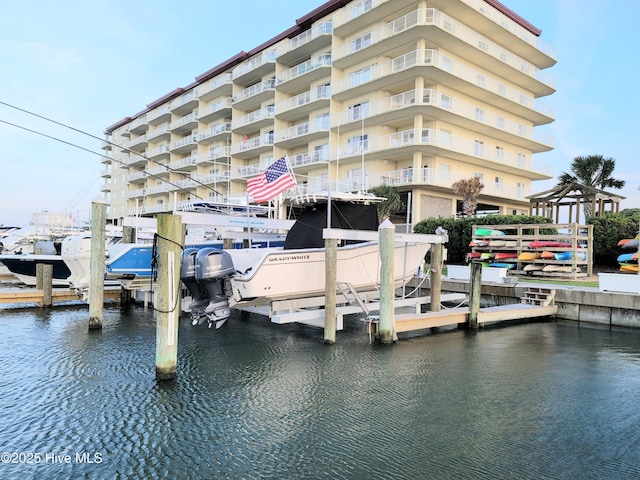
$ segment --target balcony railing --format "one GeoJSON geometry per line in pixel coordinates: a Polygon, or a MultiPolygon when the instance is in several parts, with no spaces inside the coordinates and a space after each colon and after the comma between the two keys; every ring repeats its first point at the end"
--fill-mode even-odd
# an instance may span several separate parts
{"type": "Polygon", "coordinates": [[[274,117],[275,111],[275,106],[269,106],[258,110],[254,111],[232,121],[232,128],[234,129],[265,119],[270,119],[274,117]]]}
{"type": "Polygon", "coordinates": [[[357,109],[352,108],[333,117],[342,125],[385,114],[394,111],[419,105],[427,105],[444,110],[459,116],[520,137],[532,140],[548,145],[553,145],[553,137],[525,125],[506,118],[484,109],[476,105],[467,103],[456,97],[431,89],[413,90],[401,93],[375,102],[371,102],[365,107],[357,109]]]}
{"type": "Polygon", "coordinates": [[[341,81],[334,83],[334,95],[388,76],[419,66],[433,66],[449,73],[473,85],[501,96],[532,110],[536,108],[533,96],[524,91],[509,87],[495,79],[452,59],[434,49],[412,51],[381,64],[371,66],[365,75],[356,76],[352,77],[348,76],[341,81]],[[478,77],[484,78],[483,84],[478,84],[478,77]]]}
{"type": "Polygon", "coordinates": [[[355,43],[354,41],[346,43],[340,47],[333,50],[334,60],[338,60],[356,52],[377,44],[402,33],[414,27],[432,25],[448,32],[464,42],[499,60],[505,64],[534,78],[550,86],[555,87],[555,79],[546,72],[537,68],[532,64],[482,36],[472,29],[435,9],[434,8],[415,10],[386,24],[377,30],[370,32],[370,39],[366,42],[355,43]]]}
{"type": "Polygon", "coordinates": [[[424,145],[431,145],[455,153],[476,158],[480,158],[488,162],[534,172],[551,178],[553,169],[550,165],[532,162],[530,158],[521,155],[505,153],[501,158],[497,158],[491,149],[480,147],[475,141],[467,138],[458,137],[431,129],[412,129],[362,141],[356,141],[338,146],[337,158],[351,157],[369,153],[405,147],[424,145]]]}
{"type": "MultiPolygon", "coordinates": [[[[413,184],[422,184],[450,188],[453,183],[459,180],[468,179],[469,176],[461,175],[435,169],[427,168],[416,169],[411,168],[381,173],[376,177],[369,180],[369,187],[381,185],[398,186],[413,184]]],[[[529,193],[529,189],[525,189],[522,185],[517,185],[511,186],[500,183],[483,181],[484,187],[481,194],[524,200],[529,193]]]]}
{"type": "Polygon", "coordinates": [[[331,20],[323,23],[316,25],[310,29],[303,32],[295,37],[291,38],[286,46],[281,48],[278,54],[279,56],[301,47],[322,36],[331,36],[333,29],[331,20]]]}
{"type": "Polygon", "coordinates": [[[233,97],[233,103],[241,101],[268,90],[272,90],[275,89],[275,79],[269,79],[251,86],[243,90],[233,97]]]}
{"type": "Polygon", "coordinates": [[[254,70],[263,65],[272,63],[275,64],[276,54],[276,50],[272,50],[255,56],[241,64],[236,67],[232,72],[232,77],[234,80],[241,76],[254,70]]]}
{"type": "Polygon", "coordinates": [[[197,153],[188,157],[173,161],[169,163],[169,168],[176,170],[181,168],[195,166],[198,158],[197,153]]]}
{"type": "Polygon", "coordinates": [[[208,161],[214,161],[222,158],[226,158],[230,157],[230,146],[218,146],[209,150],[204,158],[208,161]]]}
{"type": "Polygon", "coordinates": [[[304,122],[277,132],[277,141],[279,142],[285,140],[302,136],[317,132],[328,132],[330,128],[329,122],[304,122]]]}
{"type": "Polygon", "coordinates": [[[292,80],[305,74],[313,70],[326,66],[331,66],[331,53],[324,53],[313,59],[308,60],[297,65],[285,71],[278,77],[277,82],[279,84],[292,80]]]}
{"type": "Polygon", "coordinates": [[[274,141],[274,134],[264,134],[266,135],[254,137],[246,139],[241,142],[233,144],[231,147],[231,153],[235,154],[261,147],[273,145],[274,141]]]}
{"type": "Polygon", "coordinates": [[[173,130],[185,125],[189,123],[197,122],[198,118],[198,111],[196,110],[191,113],[180,118],[170,123],[170,129],[173,130]]]}
{"type": "Polygon", "coordinates": [[[166,123],[154,129],[149,131],[147,134],[147,138],[150,140],[162,135],[170,132],[169,127],[166,123]]]}
{"type": "Polygon", "coordinates": [[[309,152],[292,155],[289,159],[290,161],[290,165],[295,168],[296,167],[315,164],[320,163],[327,163],[330,159],[328,151],[315,151],[313,152],[309,152]]]}

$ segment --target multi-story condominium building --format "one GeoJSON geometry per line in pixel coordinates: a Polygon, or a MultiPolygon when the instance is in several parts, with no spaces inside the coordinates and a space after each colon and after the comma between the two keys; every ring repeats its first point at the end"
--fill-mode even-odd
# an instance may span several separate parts
{"type": "Polygon", "coordinates": [[[479,210],[503,213],[528,213],[533,181],[552,178],[552,168],[533,159],[533,154],[552,150],[552,139],[536,129],[554,121],[552,109],[538,100],[554,93],[554,80],[543,71],[556,63],[554,51],[540,40],[540,31],[496,0],[331,0],[296,21],[296,25],[251,51],[241,53],[197,76],[192,83],[167,94],[141,111],[106,128],[103,188],[112,222],[136,214],[150,215],[171,210],[178,204],[199,199],[217,201],[246,197],[246,181],[264,171],[272,162],[287,153],[301,191],[365,191],[378,185],[392,185],[407,198],[411,193],[410,222],[436,216],[453,216],[461,212],[461,200],[450,188],[456,180],[479,177],[485,185],[479,198],[479,210]]]}

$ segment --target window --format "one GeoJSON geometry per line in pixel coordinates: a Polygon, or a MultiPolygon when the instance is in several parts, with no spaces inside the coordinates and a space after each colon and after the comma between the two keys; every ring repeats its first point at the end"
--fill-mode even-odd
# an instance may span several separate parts
{"type": "Polygon", "coordinates": [[[369,103],[370,102],[367,101],[356,104],[349,107],[349,120],[352,121],[358,120],[369,117],[369,103]]]}
{"type": "Polygon", "coordinates": [[[316,129],[319,130],[328,130],[330,127],[330,117],[328,113],[324,113],[326,114],[320,114],[316,116],[316,129]]]}
{"type": "Polygon", "coordinates": [[[364,188],[367,175],[367,169],[366,166],[363,172],[362,168],[358,168],[347,171],[347,175],[348,181],[352,190],[360,190],[364,188]]]}
{"type": "Polygon", "coordinates": [[[498,86],[498,94],[502,96],[506,96],[506,85],[499,83],[498,86]]]}
{"type": "Polygon", "coordinates": [[[526,166],[526,158],[524,154],[518,153],[517,156],[517,163],[518,167],[525,168],[526,166]]]}
{"type": "Polygon", "coordinates": [[[499,116],[497,118],[497,127],[503,129],[505,129],[506,123],[505,117],[499,116]]]}
{"type": "Polygon", "coordinates": [[[477,74],[476,79],[476,84],[479,86],[484,88],[486,84],[486,78],[484,74],[477,74]]]}
{"type": "Polygon", "coordinates": [[[440,105],[442,108],[450,110],[452,107],[452,97],[449,97],[451,96],[445,94],[441,94],[440,99],[440,105]]]}
{"type": "Polygon", "coordinates": [[[479,172],[474,172],[473,176],[481,181],[483,180],[483,173],[479,172]]]}
{"type": "Polygon", "coordinates": [[[501,190],[503,187],[503,179],[500,177],[495,177],[495,186],[497,190],[501,190]]]}
{"type": "Polygon", "coordinates": [[[441,65],[444,70],[451,72],[453,69],[453,62],[451,58],[443,56],[442,59],[441,65]]]}
{"type": "Polygon", "coordinates": [[[525,125],[519,124],[518,125],[518,134],[521,136],[526,137],[527,135],[527,128],[525,125]]]}
{"type": "Polygon", "coordinates": [[[488,45],[486,39],[485,39],[481,37],[478,41],[478,48],[486,52],[488,51],[488,45]]]}
{"type": "Polygon", "coordinates": [[[314,147],[314,152],[313,156],[314,156],[313,160],[316,161],[327,161],[329,158],[329,145],[327,144],[321,144],[323,145],[318,145],[314,147]]]}
{"type": "Polygon", "coordinates": [[[475,119],[480,122],[484,122],[485,117],[485,113],[483,109],[476,107],[475,110],[475,119]]]}
{"type": "Polygon", "coordinates": [[[363,151],[367,151],[368,147],[368,135],[367,134],[363,135],[357,136],[348,139],[348,154],[353,154],[358,153],[363,151]]]}
{"type": "Polygon", "coordinates": [[[316,90],[317,94],[318,99],[327,98],[330,96],[330,84],[322,84],[324,85],[319,85],[316,90]]]}
{"type": "Polygon", "coordinates": [[[483,157],[484,155],[484,142],[475,139],[474,144],[474,153],[476,156],[483,157]]]}
{"type": "Polygon", "coordinates": [[[499,146],[496,146],[496,159],[501,162],[504,161],[504,151],[503,147],[499,146]]]}
{"type": "Polygon", "coordinates": [[[367,47],[371,44],[372,36],[370,32],[350,41],[350,50],[352,53],[367,47]]]}
{"type": "Polygon", "coordinates": [[[439,132],[439,137],[438,139],[440,144],[444,146],[450,146],[451,144],[452,137],[451,132],[447,130],[441,129],[439,132]]]}
{"type": "Polygon", "coordinates": [[[355,72],[350,73],[350,87],[354,87],[367,82],[371,80],[371,67],[369,66],[355,72]]]}
{"type": "Polygon", "coordinates": [[[525,188],[523,183],[521,182],[517,182],[516,185],[516,194],[518,198],[521,198],[525,196],[525,188]]]}

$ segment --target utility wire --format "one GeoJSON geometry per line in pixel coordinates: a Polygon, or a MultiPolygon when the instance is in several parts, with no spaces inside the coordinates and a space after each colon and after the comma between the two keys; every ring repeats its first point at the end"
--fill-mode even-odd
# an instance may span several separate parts
{"type": "MultiPolygon", "coordinates": [[[[110,160],[125,166],[129,166],[126,163],[106,156],[104,154],[96,152],[81,146],[67,141],[35,130],[0,119],[0,123],[6,124],[50,139],[85,151],[90,153],[110,160]]],[[[156,175],[145,171],[143,168],[133,167],[135,169],[144,172],[151,177],[154,177],[171,185],[174,186],[180,190],[190,193],[182,187],[156,175]]]]}
{"type": "MultiPolygon", "coordinates": [[[[204,187],[212,191],[218,195],[222,195],[220,192],[196,179],[191,178],[189,174],[172,168],[155,160],[151,159],[140,153],[84,131],[30,111],[2,101],[0,101],[0,104],[58,125],[108,144],[114,147],[120,148],[130,154],[132,153],[167,169],[169,171],[185,176],[199,185],[204,187]]],[[[179,188],[181,190],[190,193],[185,189],[155,175],[148,173],[145,169],[133,167],[139,171],[146,173],[150,176],[157,178],[179,188]]],[[[123,165],[130,166],[124,162],[121,162],[99,153],[99,155],[110,160],[113,160],[123,165]]],[[[62,141],[62,140],[43,134],[42,135],[52,139],[62,141]]],[[[62,142],[80,148],[85,148],[64,141],[62,142]]],[[[36,132],[25,127],[24,129],[31,132],[40,134],[40,132],[36,132]]],[[[16,125],[3,121],[1,122],[16,126],[16,125]]],[[[202,197],[193,194],[198,198],[202,197]]]]}

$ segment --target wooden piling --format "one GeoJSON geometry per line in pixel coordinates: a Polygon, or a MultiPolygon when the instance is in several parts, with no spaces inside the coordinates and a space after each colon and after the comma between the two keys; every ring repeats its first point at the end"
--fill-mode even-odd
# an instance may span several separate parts
{"type": "Polygon", "coordinates": [[[52,291],[53,277],[53,265],[49,264],[44,264],[42,270],[42,282],[43,298],[42,307],[52,307],[53,303],[53,295],[52,291]]]}
{"type": "Polygon", "coordinates": [[[180,216],[169,214],[159,214],[157,220],[157,244],[158,258],[156,303],[155,307],[157,312],[156,327],[156,380],[173,380],[176,376],[177,367],[178,333],[180,306],[180,266],[185,232],[180,216]]]}
{"type": "Polygon", "coordinates": [[[394,322],[394,262],[395,226],[387,218],[379,227],[379,245],[381,262],[380,285],[380,307],[379,330],[379,338],[380,342],[385,344],[392,343],[395,335],[394,322]]]}
{"type": "Polygon", "coordinates": [[[43,288],[43,270],[44,264],[38,263],[36,265],[36,282],[35,286],[36,290],[42,290],[43,288]]]}
{"type": "Polygon", "coordinates": [[[478,329],[478,313],[480,308],[481,290],[482,266],[481,262],[472,262],[470,270],[470,280],[469,303],[469,315],[468,319],[469,327],[473,329],[478,329]]]}
{"type": "Polygon", "coordinates": [[[337,280],[337,246],[338,242],[336,239],[328,238],[325,241],[325,284],[324,339],[324,344],[334,344],[336,340],[336,325],[337,321],[336,310],[336,302],[337,294],[336,290],[337,280]]]}
{"type": "Polygon", "coordinates": [[[443,252],[444,248],[442,243],[431,244],[431,261],[430,284],[430,311],[436,312],[441,310],[441,296],[443,256],[443,252]]]}
{"type": "Polygon", "coordinates": [[[89,330],[101,329],[103,320],[104,290],[105,260],[105,244],[106,236],[105,232],[106,214],[106,203],[102,200],[94,200],[91,205],[92,209],[91,218],[91,247],[90,270],[89,301],[89,330]]]}

